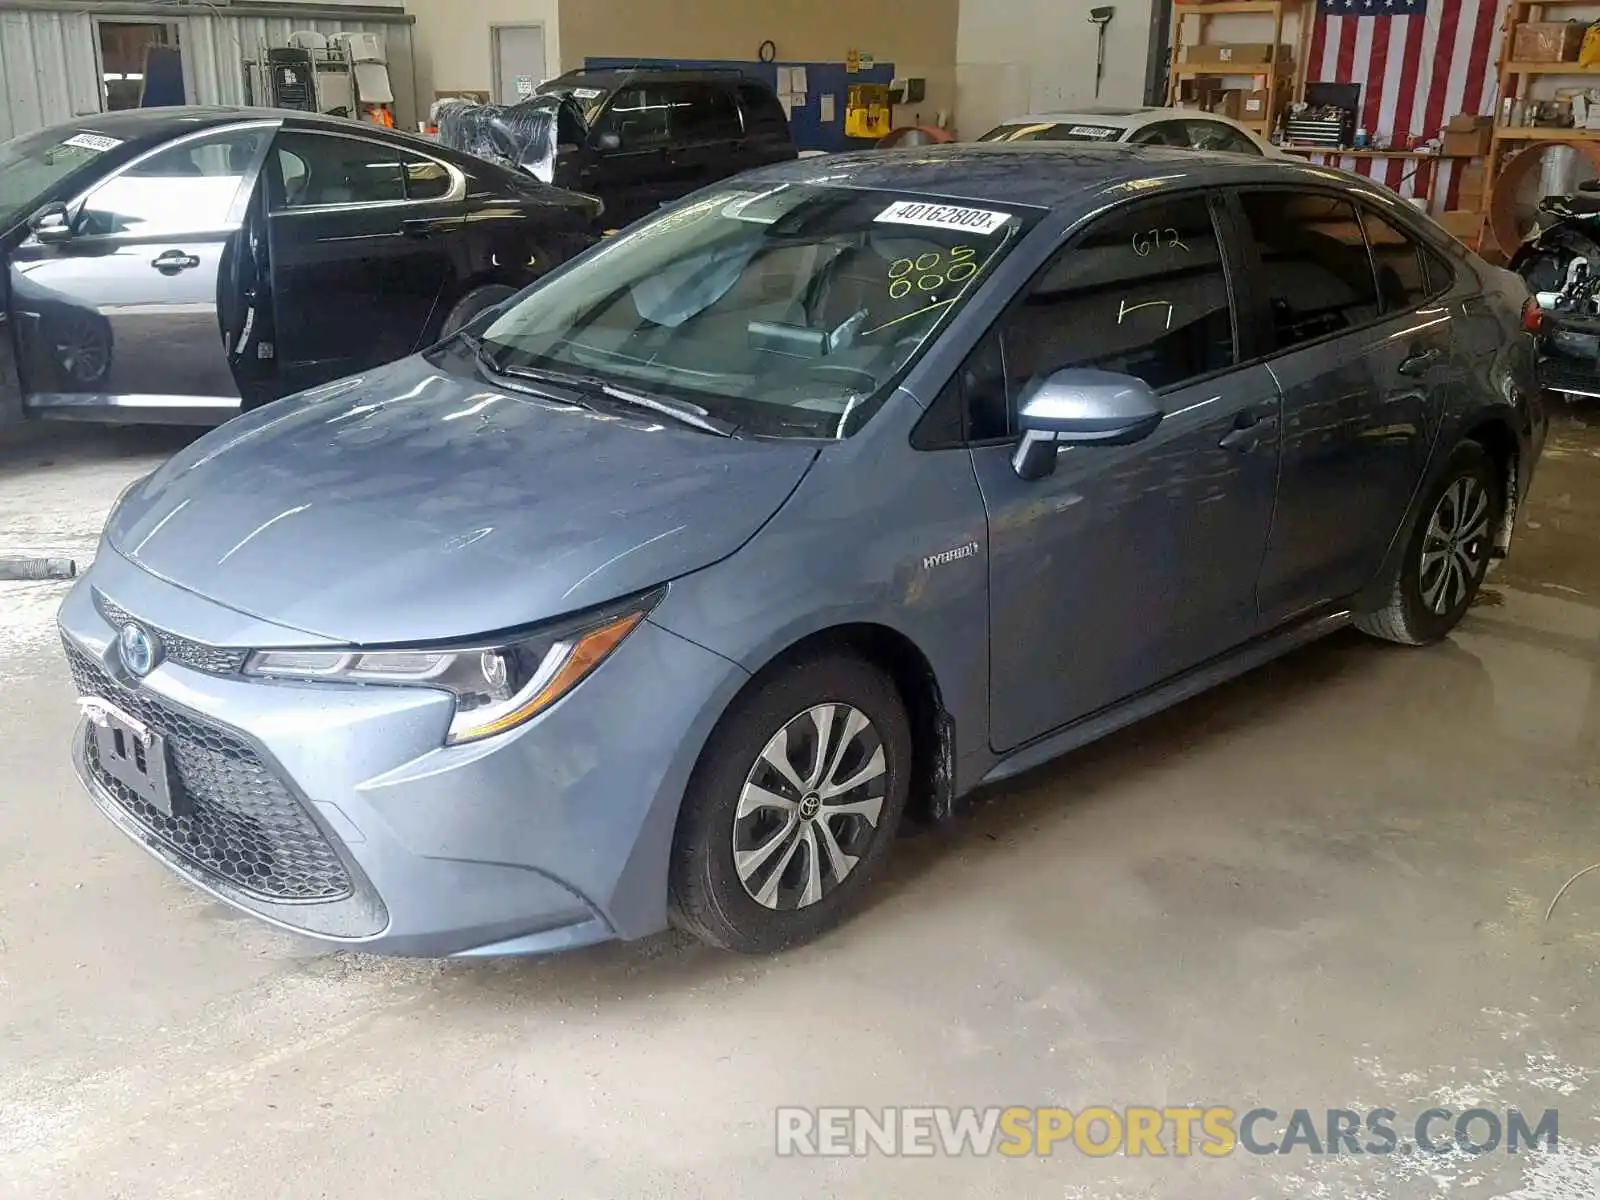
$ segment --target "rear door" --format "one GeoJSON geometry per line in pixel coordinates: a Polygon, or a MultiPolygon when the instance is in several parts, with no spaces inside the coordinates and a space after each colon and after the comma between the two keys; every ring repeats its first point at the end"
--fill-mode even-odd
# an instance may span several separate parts
{"type": "Polygon", "coordinates": [[[237,411],[239,394],[219,328],[219,267],[254,188],[277,121],[244,123],[183,137],[128,162],[68,207],[72,236],[46,244],[30,234],[10,255],[10,301],[27,410],[34,415],[159,423],[215,424],[237,411]]]}
{"type": "Polygon", "coordinates": [[[453,165],[376,137],[290,128],[282,131],[273,145],[266,171],[269,194],[268,236],[279,392],[284,394],[401,358],[419,346],[434,324],[455,275],[456,241],[464,221],[465,177],[453,165]]]}
{"type": "Polygon", "coordinates": [[[1269,621],[1283,620],[1302,610],[1348,598],[1373,578],[1424,469],[1437,417],[1430,372],[1448,369],[1449,313],[1433,308],[1398,275],[1402,268],[1414,282],[1420,267],[1415,246],[1404,240],[1381,251],[1384,295],[1379,289],[1362,220],[1352,199],[1332,193],[1278,189],[1242,192],[1243,226],[1250,234],[1259,326],[1271,333],[1277,352],[1267,361],[1283,392],[1285,425],[1278,501],[1260,582],[1263,613],[1269,621]]]}

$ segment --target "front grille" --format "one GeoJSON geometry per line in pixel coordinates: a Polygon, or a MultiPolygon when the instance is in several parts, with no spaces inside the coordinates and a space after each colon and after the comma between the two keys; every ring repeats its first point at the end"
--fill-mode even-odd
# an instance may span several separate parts
{"type": "Polygon", "coordinates": [[[96,604],[104,618],[117,629],[130,622],[139,623],[159,641],[168,660],[201,672],[222,675],[239,673],[244,666],[249,651],[215,647],[194,641],[147,624],[97,591],[95,595],[96,604]]]}
{"type": "Polygon", "coordinates": [[[249,895],[265,900],[298,902],[338,900],[352,894],[352,880],[338,854],[298,800],[252,748],[235,734],[175,709],[148,691],[124,687],[70,641],[65,642],[66,657],[79,694],[99,696],[164,736],[170,754],[169,778],[179,816],[167,816],[101,769],[92,730],[85,746],[87,767],[97,782],[154,843],[187,863],[249,895]]]}

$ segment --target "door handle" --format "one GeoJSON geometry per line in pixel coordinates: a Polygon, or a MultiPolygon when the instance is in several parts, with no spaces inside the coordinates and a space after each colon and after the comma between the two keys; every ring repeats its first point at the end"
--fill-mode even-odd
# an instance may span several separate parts
{"type": "Polygon", "coordinates": [[[1398,373],[1408,377],[1422,376],[1441,358],[1441,352],[1436,346],[1423,349],[1414,349],[1397,367],[1398,373]]]}
{"type": "Polygon", "coordinates": [[[176,249],[163,252],[151,261],[151,266],[166,275],[174,275],[183,270],[195,268],[200,265],[200,258],[185,251],[176,249]]]}
{"type": "Polygon", "coordinates": [[[411,219],[402,222],[401,231],[404,236],[412,238],[428,238],[435,230],[435,225],[431,220],[423,219],[411,219]]]}
{"type": "Polygon", "coordinates": [[[1219,444],[1220,448],[1242,452],[1250,452],[1259,444],[1262,434],[1260,414],[1255,408],[1242,410],[1235,418],[1234,428],[1220,439],[1219,444]]]}

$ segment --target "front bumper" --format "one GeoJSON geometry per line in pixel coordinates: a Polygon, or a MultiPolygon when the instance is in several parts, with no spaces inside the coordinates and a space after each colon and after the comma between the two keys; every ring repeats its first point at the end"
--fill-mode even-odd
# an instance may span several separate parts
{"type": "MultiPolygon", "coordinates": [[[[736,665],[647,621],[574,693],[520,729],[474,745],[444,747],[452,701],[427,689],[292,684],[191,669],[173,657],[136,682],[119,666],[108,611],[203,642],[219,628],[243,630],[251,620],[222,606],[198,614],[198,597],[153,578],[105,548],[63,605],[59,621],[77,685],[168,733],[175,786],[194,792],[186,825],[133,801],[98,765],[86,722],[74,734],[79,777],[106,816],[167,866],[215,897],[269,922],[334,944],[380,953],[434,956],[542,953],[665,928],[667,862],[680,799],[700,746],[745,675],[736,665]]],[[[227,645],[274,644],[265,625],[259,637],[227,645]]]]}

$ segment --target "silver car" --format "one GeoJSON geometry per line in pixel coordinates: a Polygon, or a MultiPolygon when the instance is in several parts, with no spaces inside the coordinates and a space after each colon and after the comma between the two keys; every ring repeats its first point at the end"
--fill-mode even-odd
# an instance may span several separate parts
{"type": "Polygon", "coordinates": [[[344,946],[424,956],[535,953],[654,933],[673,921],[722,947],[765,952],[814,936],[858,906],[906,817],[944,820],[971,789],[1028,768],[1351,622],[1390,641],[1423,645],[1449,633],[1508,540],[1546,433],[1520,280],[1481,262],[1385,191],[1286,163],[1183,151],[1002,145],[923,148],[792,163],[714,186],[592,250],[421,355],[273,403],[206,435],[120,499],[93,567],[65,601],[60,621],[84,716],[73,747],[84,786],[111,821],[197,887],[268,921],[344,946]]]}

